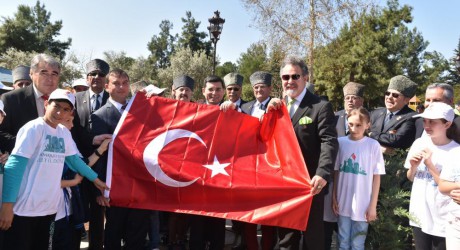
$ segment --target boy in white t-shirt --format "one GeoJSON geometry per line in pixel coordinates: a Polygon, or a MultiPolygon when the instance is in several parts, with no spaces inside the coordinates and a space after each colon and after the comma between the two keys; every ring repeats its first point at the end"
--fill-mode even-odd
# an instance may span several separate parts
{"type": "Polygon", "coordinates": [[[438,189],[439,180],[439,176],[443,169],[451,163],[456,161],[456,157],[460,154],[460,145],[447,137],[446,132],[451,125],[454,118],[454,113],[452,107],[444,103],[438,102],[434,102],[425,109],[424,113],[414,116],[423,118],[423,124],[426,134],[413,142],[405,163],[405,168],[407,168],[407,178],[413,182],[411,194],[409,212],[411,216],[410,224],[413,228],[413,236],[416,249],[446,249],[445,236],[445,225],[446,213],[436,204],[444,201],[449,198],[441,194],[438,189]]]}
{"type": "Polygon", "coordinates": [[[60,183],[63,170],[64,162],[72,169],[92,181],[101,190],[107,189],[105,183],[99,180],[96,173],[87,166],[80,158],[75,144],[68,129],[58,123],[69,118],[74,110],[75,97],[69,91],[58,89],[51,93],[49,100],[45,102],[45,115],[27,123],[19,130],[14,148],[5,167],[3,187],[3,201],[0,211],[0,229],[5,230],[4,249],[48,249],[49,233],[50,226],[55,217],[58,207],[58,203],[61,190],[60,183]]]}
{"type": "Polygon", "coordinates": [[[334,186],[332,203],[334,212],[338,215],[338,228],[339,250],[358,249],[365,249],[365,241],[369,223],[377,219],[377,204],[380,185],[380,175],[385,174],[385,169],[383,157],[379,143],[375,140],[366,136],[366,132],[370,126],[370,116],[366,109],[361,107],[350,111],[348,115],[349,136],[338,137],[339,149],[335,166],[334,186]]]}

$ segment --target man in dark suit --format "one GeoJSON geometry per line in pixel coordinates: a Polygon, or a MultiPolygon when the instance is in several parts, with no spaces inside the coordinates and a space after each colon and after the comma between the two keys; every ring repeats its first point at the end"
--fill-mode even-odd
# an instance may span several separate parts
{"type": "Polygon", "coordinates": [[[226,88],[227,99],[235,104],[237,108],[241,108],[241,106],[247,102],[241,99],[242,90],[242,86],[244,77],[241,75],[237,73],[229,73],[223,78],[226,88]]]}
{"type": "Polygon", "coordinates": [[[338,137],[344,136],[348,134],[347,113],[353,109],[358,108],[363,106],[364,98],[364,85],[354,82],[349,82],[343,87],[344,99],[344,109],[339,111],[335,112],[336,122],[336,129],[338,137]]]}
{"type": "Polygon", "coordinates": [[[22,88],[3,94],[1,98],[5,106],[4,110],[6,114],[4,121],[0,126],[0,147],[2,152],[6,151],[10,152],[14,147],[17,133],[24,124],[40,116],[44,116],[44,102],[48,97],[58,86],[59,79],[61,68],[59,62],[51,56],[44,54],[38,54],[32,59],[31,64],[30,74],[33,84],[26,87],[22,88]]]}
{"type": "MultiPolygon", "coordinates": [[[[434,102],[442,102],[452,106],[454,103],[454,90],[452,86],[446,83],[433,83],[427,87],[425,95],[425,100],[424,105],[426,109],[429,105],[434,102]]],[[[453,123],[447,131],[447,136],[455,141],[460,144],[460,116],[456,115],[455,116],[453,123]]],[[[416,131],[415,136],[416,139],[421,137],[424,132],[423,122],[423,118],[417,118],[415,122],[416,131]]]]}
{"type": "Polygon", "coordinates": [[[272,75],[267,72],[257,71],[250,76],[250,80],[254,93],[256,99],[248,102],[241,106],[242,112],[255,117],[260,118],[265,112],[267,108],[268,104],[271,99],[270,94],[271,96],[272,85],[271,87],[272,79],[272,75]]]}
{"type": "Polygon", "coordinates": [[[72,134],[79,150],[85,158],[93,154],[92,138],[89,132],[90,132],[89,119],[91,114],[105,104],[110,95],[103,89],[106,82],[106,76],[110,70],[109,66],[105,61],[98,59],[94,59],[87,63],[86,66],[87,77],[86,79],[89,89],[85,91],[76,93],[75,96],[76,98],[74,126],[72,130],[72,134]],[[84,131],[80,131],[81,128],[84,131]]]}
{"type": "MultiPolygon", "coordinates": [[[[103,89],[106,82],[106,76],[109,71],[109,66],[105,61],[98,59],[90,60],[86,65],[86,74],[87,72],[86,82],[89,87],[86,91],[76,93],[75,111],[75,117],[73,121],[74,125],[71,130],[73,138],[81,154],[85,157],[89,157],[94,152],[93,140],[94,136],[91,132],[89,122],[91,114],[105,104],[110,95],[103,89]]],[[[94,189],[90,181],[84,180],[81,185],[83,203],[85,207],[85,212],[89,221],[89,235],[88,239],[89,245],[89,249],[94,250],[98,250],[103,249],[104,219],[104,209],[96,203],[96,195],[93,191],[94,189]]],[[[111,138],[106,135],[101,135],[107,138],[111,138]]]]}
{"type": "Polygon", "coordinates": [[[418,113],[408,107],[409,100],[415,95],[417,84],[415,83],[405,76],[400,75],[392,78],[385,94],[385,108],[381,108],[374,110],[371,114],[371,125],[369,137],[373,138],[379,142],[382,148],[382,152],[385,154],[392,154],[395,148],[404,149],[410,147],[415,139],[415,121],[411,118],[418,113]]]}
{"type": "MultiPolygon", "coordinates": [[[[105,249],[120,249],[121,245],[121,239],[124,239],[126,249],[143,249],[149,225],[149,211],[147,210],[109,206],[109,200],[100,193],[97,199],[98,205],[110,207],[106,211],[106,225],[104,241],[104,245],[105,249]]],[[[90,124],[92,133],[96,135],[105,134],[113,134],[116,127],[126,106],[127,102],[126,98],[128,97],[130,91],[129,84],[129,77],[126,72],[120,69],[113,69],[108,74],[107,81],[105,85],[105,89],[110,96],[106,104],[92,114],[90,124]]],[[[106,180],[107,168],[107,154],[105,153],[96,163],[93,168],[101,180],[106,180]]]]}
{"type": "MultiPolygon", "coordinates": [[[[286,97],[285,99],[297,139],[307,166],[308,171],[311,178],[310,182],[312,189],[313,199],[310,211],[307,228],[304,232],[303,243],[303,248],[313,250],[324,249],[324,225],[323,221],[324,203],[324,188],[331,179],[338,149],[337,134],[335,128],[335,120],[333,111],[330,103],[313,94],[305,88],[308,81],[308,69],[304,61],[300,58],[289,56],[283,60],[280,72],[283,88],[286,97]]],[[[279,240],[280,249],[299,249],[300,232],[296,230],[285,228],[278,228],[279,240]]],[[[268,107],[268,110],[280,108],[282,104],[279,99],[273,98],[268,107]]]]}

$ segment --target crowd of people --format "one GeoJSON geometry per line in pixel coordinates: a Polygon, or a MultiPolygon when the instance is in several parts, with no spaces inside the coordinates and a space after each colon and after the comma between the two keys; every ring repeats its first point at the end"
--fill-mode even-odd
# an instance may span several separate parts
{"type": "MultiPolygon", "coordinates": [[[[420,115],[408,107],[409,99],[415,95],[417,84],[401,74],[392,78],[384,95],[385,107],[369,111],[363,107],[365,86],[352,81],[343,87],[344,109],[334,113],[332,104],[314,93],[314,86],[309,83],[307,64],[299,57],[289,56],[282,61],[279,75],[282,81],[283,97],[272,96],[273,75],[263,71],[254,72],[249,79],[253,90],[254,101],[241,100],[243,76],[235,72],[222,77],[211,75],[206,78],[202,90],[203,100],[191,100],[196,81],[188,75],[177,76],[172,80],[171,98],[186,102],[194,101],[208,105],[219,105],[223,113],[231,109],[260,119],[266,112],[286,107],[292,122],[292,126],[308,170],[313,198],[307,227],[303,232],[293,229],[261,225],[262,238],[258,244],[257,225],[232,220],[232,229],[237,237],[233,249],[318,249],[331,249],[331,243],[336,241],[339,249],[364,249],[368,224],[378,219],[378,199],[381,175],[385,174],[384,155],[392,155],[398,149],[409,150],[406,162],[401,164],[401,169],[407,168],[407,179],[413,182],[409,211],[416,249],[459,249],[460,242],[460,166],[456,165],[454,158],[460,147],[460,119],[453,111],[454,98],[452,85],[436,82],[426,88],[424,111],[420,115]]],[[[104,195],[108,156],[107,149],[115,129],[127,104],[129,95],[144,89],[148,84],[143,81],[131,84],[128,74],[121,69],[112,69],[104,60],[92,59],[86,66],[86,80],[75,81],[70,90],[58,89],[61,67],[55,58],[45,54],[38,54],[32,59],[30,67],[21,65],[13,70],[14,90],[2,94],[0,104],[0,156],[1,168],[0,249],[79,249],[85,222],[89,222],[88,240],[90,249],[125,249],[160,249],[160,218],[167,214],[167,244],[169,249],[225,249],[225,219],[203,216],[162,212],[140,209],[111,206],[109,197],[104,195]]]]}

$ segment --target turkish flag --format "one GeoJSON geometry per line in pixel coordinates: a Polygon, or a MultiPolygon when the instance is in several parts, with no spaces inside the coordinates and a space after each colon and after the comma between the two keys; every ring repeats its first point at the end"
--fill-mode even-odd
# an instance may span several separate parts
{"type": "Polygon", "coordinates": [[[189,103],[159,97],[147,98],[142,94],[138,94],[130,103],[118,124],[110,150],[107,177],[107,182],[110,187],[110,204],[116,206],[168,211],[210,216],[261,224],[305,230],[308,218],[312,197],[307,169],[303,158],[286,109],[265,114],[262,123],[257,118],[231,110],[226,112],[220,111],[218,106],[189,103]]]}

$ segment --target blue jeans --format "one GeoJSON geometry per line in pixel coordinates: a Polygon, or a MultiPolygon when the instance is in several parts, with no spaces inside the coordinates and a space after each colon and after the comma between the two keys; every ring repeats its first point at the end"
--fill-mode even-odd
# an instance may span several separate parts
{"type": "Polygon", "coordinates": [[[363,221],[354,221],[349,217],[343,216],[339,216],[338,221],[338,227],[339,249],[342,250],[347,250],[351,249],[356,250],[365,250],[365,241],[367,233],[368,227],[368,223],[363,221]]]}

